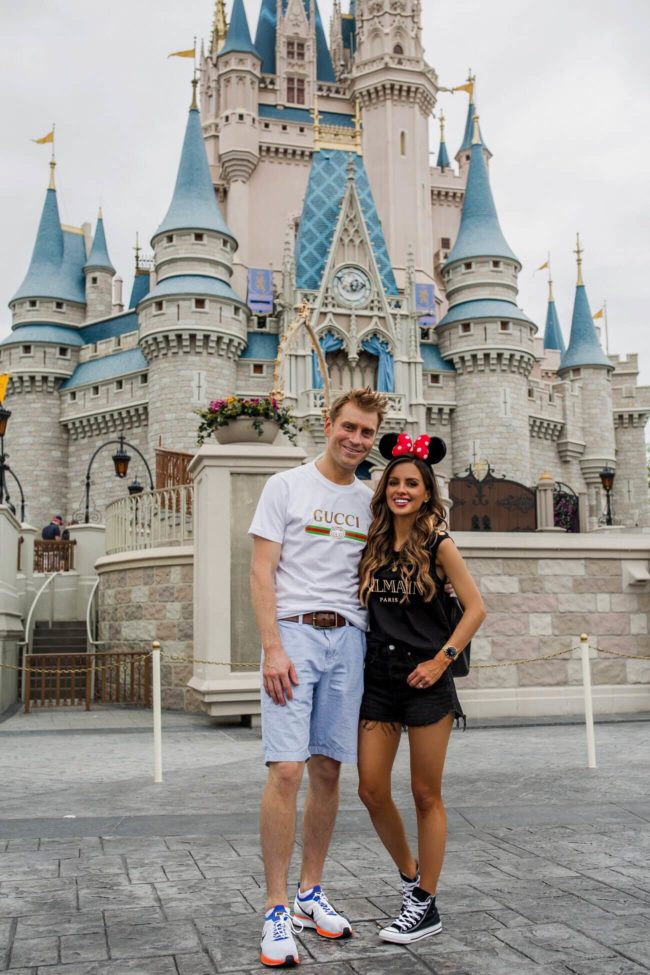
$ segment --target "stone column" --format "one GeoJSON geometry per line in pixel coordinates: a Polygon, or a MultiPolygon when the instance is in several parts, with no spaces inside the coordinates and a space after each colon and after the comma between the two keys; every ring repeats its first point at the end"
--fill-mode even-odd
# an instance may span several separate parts
{"type": "Polygon", "coordinates": [[[98,559],[105,555],[106,550],[105,541],[105,526],[94,524],[79,524],[69,527],[70,539],[76,543],[74,553],[74,569],[78,575],[76,599],[76,619],[85,619],[90,593],[98,577],[95,568],[95,564],[98,559]]]}
{"type": "Polygon", "coordinates": [[[249,571],[251,544],[247,531],[263,486],[270,475],[301,465],[306,455],[301,448],[252,444],[237,444],[224,446],[203,446],[188,467],[194,483],[194,668],[188,686],[195,691],[204,710],[211,715],[259,715],[259,673],[251,665],[259,660],[260,644],[250,602],[249,571]]]}
{"type": "Polygon", "coordinates": [[[537,508],[537,531],[562,531],[562,529],[554,527],[554,512],[553,497],[555,481],[552,475],[548,472],[544,472],[540,476],[537,483],[537,492],[536,496],[537,508]]]}

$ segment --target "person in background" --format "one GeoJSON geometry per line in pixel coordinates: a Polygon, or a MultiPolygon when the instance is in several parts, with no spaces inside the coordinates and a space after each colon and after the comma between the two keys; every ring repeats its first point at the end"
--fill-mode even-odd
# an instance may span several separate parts
{"type": "Polygon", "coordinates": [[[442,928],[436,904],[436,892],[446,844],[446,814],[440,791],[445,758],[454,718],[464,718],[450,669],[453,660],[464,650],[486,616],[482,598],[463,560],[445,528],[445,513],[432,467],[446,455],[444,441],[423,435],[413,441],[405,434],[386,434],[379,443],[380,453],[389,460],[371,503],[373,517],[360,567],[360,599],[369,614],[363,697],[360,712],[359,743],[359,794],[386,849],[400,872],[403,898],[401,915],[379,932],[383,940],[404,945],[437,934],[442,928]],[[391,794],[391,772],[404,727],[408,730],[411,778],[418,828],[418,856],[412,854],[402,820],[391,794]],[[465,610],[453,633],[445,608],[445,580],[449,581],[465,610]]]}
{"type": "Polygon", "coordinates": [[[61,540],[61,527],[63,524],[63,519],[61,515],[56,515],[52,517],[51,522],[42,528],[42,538],[46,540],[61,540]]]}

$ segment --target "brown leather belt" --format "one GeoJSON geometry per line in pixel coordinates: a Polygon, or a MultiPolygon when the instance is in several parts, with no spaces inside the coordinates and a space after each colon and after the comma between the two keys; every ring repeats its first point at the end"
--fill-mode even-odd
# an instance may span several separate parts
{"type": "Polygon", "coordinates": [[[302,614],[290,617],[282,618],[281,621],[306,624],[321,629],[340,627],[350,625],[346,618],[333,611],[320,611],[302,614]]]}

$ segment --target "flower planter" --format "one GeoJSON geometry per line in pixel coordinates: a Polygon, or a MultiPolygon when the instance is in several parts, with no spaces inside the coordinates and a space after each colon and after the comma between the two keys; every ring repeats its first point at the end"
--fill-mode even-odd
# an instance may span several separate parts
{"type": "Polygon", "coordinates": [[[226,426],[214,427],[213,434],[220,445],[234,444],[251,444],[268,445],[274,442],[278,434],[279,426],[274,420],[262,419],[256,422],[261,423],[261,434],[253,427],[253,417],[241,416],[230,420],[226,426]]]}

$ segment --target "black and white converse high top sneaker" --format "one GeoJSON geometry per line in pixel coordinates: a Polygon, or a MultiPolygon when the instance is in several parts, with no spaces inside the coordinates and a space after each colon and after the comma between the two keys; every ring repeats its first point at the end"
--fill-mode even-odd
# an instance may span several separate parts
{"type": "Polygon", "coordinates": [[[439,933],[442,927],[434,896],[430,895],[418,886],[411,893],[410,902],[395,921],[389,926],[379,931],[379,935],[382,940],[399,944],[408,944],[439,933]]]}

